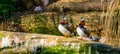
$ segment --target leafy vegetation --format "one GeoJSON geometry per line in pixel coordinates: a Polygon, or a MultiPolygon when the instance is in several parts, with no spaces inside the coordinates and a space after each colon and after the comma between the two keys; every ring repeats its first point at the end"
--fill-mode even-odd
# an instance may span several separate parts
{"type": "Polygon", "coordinates": [[[15,9],[15,1],[17,0],[1,0],[0,5],[0,14],[1,18],[0,16],[0,21],[4,20],[5,18],[9,18],[11,14],[15,9]]]}

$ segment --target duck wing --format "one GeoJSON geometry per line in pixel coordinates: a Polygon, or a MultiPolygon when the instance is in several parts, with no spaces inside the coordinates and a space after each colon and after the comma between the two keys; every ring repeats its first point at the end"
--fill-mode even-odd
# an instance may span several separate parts
{"type": "Polygon", "coordinates": [[[72,33],[73,31],[74,33],[74,29],[75,29],[73,25],[69,25],[65,27],[66,29],[72,33]]]}
{"type": "Polygon", "coordinates": [[[85,28],[81,28],[84,33],[89,37],[90,36],[90,32],[85,28]]]}
{"type": "Polygon", "coordinates": [[[58,28],[61,33],[64,34],[70,34],[70,32],[67,28],[66,30],[66,26],[59,24],[58,28]]]}

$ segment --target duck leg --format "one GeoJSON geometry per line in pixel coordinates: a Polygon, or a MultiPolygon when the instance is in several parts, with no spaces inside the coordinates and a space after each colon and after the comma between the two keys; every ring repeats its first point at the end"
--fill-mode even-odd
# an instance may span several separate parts
{"type": "Polygon", "coordinates": [[[69,35],[65,36],[68,38],[69,38],[69,35]]]}
{"type": "Polygon", "coordinates": [[[67,35],[64,35],[65,38],[67,35]]]}
{"type": "Polygon", "coordinates": [[[64,35],[64,37],[68,38],[70,36],[68,35],[64,35]]]}

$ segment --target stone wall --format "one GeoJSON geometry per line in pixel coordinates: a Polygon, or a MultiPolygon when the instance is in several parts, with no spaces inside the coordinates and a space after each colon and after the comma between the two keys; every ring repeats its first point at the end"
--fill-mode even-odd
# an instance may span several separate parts
{"type": "Polygon", "coordinates": [[[63,8],[61,7],[64,7],[70,9],[70,11],[81,12],[87,12],[98,11],[96,12],[102,11],[106,11],[109,4],[107,3],[109,2],[102,2],[104,3],[100,2],[57,2],[57,3],[50,5],[49,5],[48,9],[50,6],[50,9],[53,9],[55,6],[53,6],[57,4],[57,8],[61,9],[60,10],[61,12],[63,8]],[[99,4],[99,5],[98,6],[98,4],[99,4]],[[51,7],[52,5],[52,8],[51,7]]]}
{"type": "Polygon", "coordinates": [[[40,0],[21,0],[16,2],[16,6],[19,10],[23,9],[24,10],[32,10],[36,7],[34,6],[43,6],[41,7],[45,10],[44,11],[48,10],[51,11],[49,9],[53,10],[51,9],[53,9],[55,4],[53,3],[57,3],[58,6],[57,7],[61,9],[63,7],[61,6],[68,7],[70,9],[72,10],[70,11],[82,12],[97,11],[106,11],[109,4],[108,4],[110,0],[109,1],[107,0],[102,1],[100,0],[75,0],[77,1],[69,0],[49,0],[51,1],[47,0],[44,1],[40,0]],[[46,4],[47,3],[49,4],[46,4]]]}

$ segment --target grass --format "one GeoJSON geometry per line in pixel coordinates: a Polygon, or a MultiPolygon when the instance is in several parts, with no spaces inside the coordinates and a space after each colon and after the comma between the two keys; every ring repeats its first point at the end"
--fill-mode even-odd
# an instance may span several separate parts
{"type": "MultiPolygon", "coordinates": [[[[19,17],[14,19],[14,18],[8,20],[8,21],[1,24],[1,29],[0,30],[9,31],[14,30],[15,27],[17,27],[17,32],[25,32],[29,33],[27,32],[32,33],[47,34],[58,35],[62,35],[59,31],[57,26],[58,26],[60,18],[61,20],[62,15],[63,14],[51,12],[42,12],[44,13],[29,14],[21,16],[19,16],[19,17]],[[18,25],[14,27],[14,23],[16,24],[17,22],[18,25]],[[11,23],[12,21],[13,23],[13,24],[11,23]]],[[[66,16],[68,18],[69,22],[73,23],[74,25],[74,26],[78,24],[79,18],[84,16],[86,18],[86,22],[87,25],[89,25],[89,23],[90,23],[91,27],[93,28],[94,27],[93,24],[94,24],[93,21],[92,21],[89,20],[93,18],[97,18],[96,15],[99,16],[100,16],[100,13],[102,12],[93,12],[95,13],[91,12],[83,13],[79,13],[69,12],[71,13],[67,13],[66,16]],[[87,21],[89,21],[91,22],[89,22],[88,23],[87,21]]],[[[90,28],[88,28],[88,29],[92,29],[90,28]]]]}
{"type": "MultiPolygon", "coordinates": [[[[61,34],[58,30],[57,26],[58,24],[57,20],[56,22],[57,19],[52,16],[42,15],[36,14],[30,15],[31,18],[28,17],[30,16],[25,17],[26,19],[21,18],[23,19],[20,21],[22,21],[21,25],[23,30],[26,32],[35,33],[48,34],[57,35],[61,35],[61,34]],[[48,18],[49,17],[51,18],[48,18]]],[[[58,17],[58,19],[59,19],[59,18],[58,17]]]]}
{"type": "Polygon", "coordinates": [[[120,1],[118,0],[116,1],[111,1],[109,7],[108,6],[108,11],[104,14],[103,14],[105,17],[104,21],[105,20],[104,22],[103,20],[104,24],[103,22],[104,27],[103,27],[105,34],[106,35],[103,35],[108,37],[108,39],[107,43],[111,45],[118,46],[120,46],[119,43],[120,45],[119,40],[120,42],[119,37],[120,39],[118,31],[118,25],[119,27],[118,23],[120,16],[119,17],[120,13],[120,6],[119,8],[120,4],[119,5],[120,1]]]}

